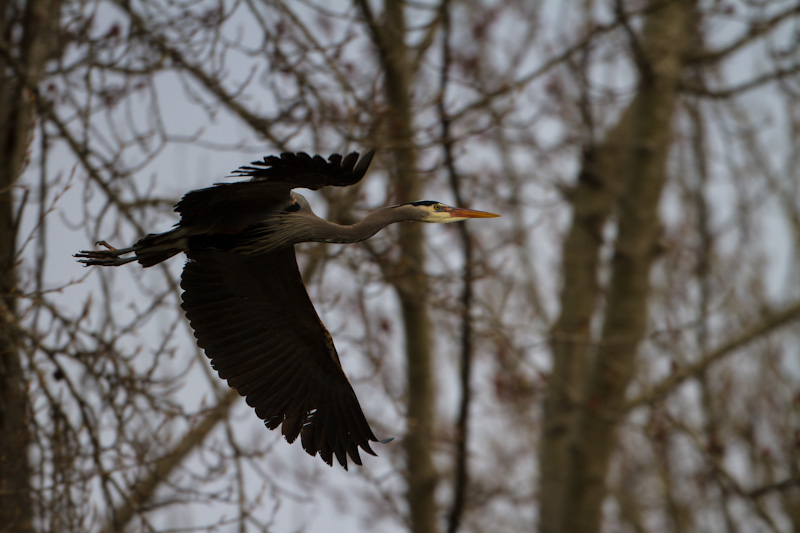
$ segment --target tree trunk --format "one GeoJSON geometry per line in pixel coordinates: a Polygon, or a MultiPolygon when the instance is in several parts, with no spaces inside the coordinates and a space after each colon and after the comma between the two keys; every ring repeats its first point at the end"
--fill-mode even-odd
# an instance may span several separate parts
{"type": "Polygon", "coordinates": [[[593,341],[590,329],[592,318],[597,309],[600,292],[598,276],[604,227],[616,204],[621,182],[620,157],[630,139],[630,107],[610,131],[600,145],[586,147],[576,187],[569,194],[572,210],[572,221],[563,247],[562,264],[563,278],[560,298],[561,311],[550,332],[550,345],[553,361],[544,403],[543,432],[539,450],[539,478],[540,505],[539,530],[543,533],[555,533],[559,531],[559,518],[562,512],[565,472],[569,459],[568,448],[571,428],[578,409],[593,341]]]}
{"type": "MultiPolygon", "coordinates": [[[[425,262],[423,229],[421,224],[404,224],[399,226],[401,257],[391,281],[398,295],[403,317],[407,362],[407,431],[404,443],[407,465],[407,499],[409,507],[411,531],[415,533],[431,533],[437,531],[435,490],[437,483],[437,475],[432,460],[435,401],[430,328],[426,305],[427,283],[424,267],[425,262]]],[[[367,3],[362,1],[362,7],[371,23],[371,30],[380,55],[389,110],[388,136],[392,147],[394,181],[397,202],[402,203],[420,200],[422,187],[417,174],[417,156],[413,141],[413,127],[411,87],[413,72],[409,60],[409,50],[405,43],[406,29],[404,6],[402,0],[389,0],[385,3],[384,22],[378,25],[372,16],[367,3]]]]}
{"type": "MultiPolygon", "coordinates": [[[[607,494],[606,477],[616,441],[616,430],[622,416],[625,393],[633,373],[638,347],[646,332],[650,269],[655,257],[659,228],[658,207],[667,172],[666,161],[671,142],[671,129],[684,48],[691,37],[692,3],[686,0],[671,2],[651,1],[640,42],[634,44],[640,69],[640,80],[637,94],[630,107],[630,119],[631,139],[628,149],[617,151],[618,163],[600,167],[601,171],[621,170],[621,188],[619,198],[618,232],[615,244],[601,336],[587,374],[579,409],[573,412],[568,447],[554,454],[562,469],[563,482],[555,486],[556,497],[546,496],[551,500],[542,525],[542,531],[565,533],[589,533],[601,530],[602,506],[607,494]]],[[[567,366],[566,378],[573,381],[580,379],[582,355],[573,355],[555,363],[555,369],[567,366]]],[[[579,334],[589,326],[585,310],[571,329],[579,334]]],[[[552,400],[548,431],[566,431],[565,425],[554,426],[552,400]]],[[[543,481],[552,481],[555,476],[552,465],[544,465],[543,481]]],[[[561,445],[568,443],[564,433],[558,433],[561,445]]],[[[614,176],[605,176],[600,183],[608,183],[614,176]]],[[[564,357],[557,349],[553,356],[564,357]]],[[[548,451],[543,443],[542,451],[548,451]]]]}
{"type": "Polygon", "coordinates": [[[30,467],[28,457],[28,447],[30,440],[27,418],[26,378],[23,372],[18,336],[18,319],[16,311],[16,253],[17,221],[13,195],[15,183],[22,170],[35,122],[35,97],[30,88],[38,83],[56,34],[60,6],[57,0],[31,1],[26,4],[23,12],[18,13],[5,6],[0,12],[0,29],[3,37],[21,35],[21,41],[12,43],[1,42],[0,69],[3,73],[0,79],[0,200],[0,531],[26,532],[32,530],[33,511],[30,484],[30,467]]]}

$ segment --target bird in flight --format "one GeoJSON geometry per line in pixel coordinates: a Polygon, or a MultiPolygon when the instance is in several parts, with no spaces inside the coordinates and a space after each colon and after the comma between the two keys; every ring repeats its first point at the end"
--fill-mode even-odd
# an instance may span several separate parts
{"type": "Polygon", "coordinates": [[[304,450],[332,465],[333,457],[347,470],[347,457],[360,466],[359,449],[376,456],[369,442],[389,442],[377,439],[365,418],[354,391],[341,366],[331,335],[321,322],[306,291],[295,259],[294,244],[305,242],[350,243],[366,240],[388,225],[400,222],[443,223],[500,216],[495,214],[453,207],[434,201],[421,201],[377,209],[353,225],[337,225],[314,215],[306,199],[292,190],[299,188],[317,190],[327,186],[351,186],[363,178],[375,152],[370,150],[361,159],[356,151],[344,157],[336,153],[326,159],[301,152],[269,156],[233,171],[236,177],[250,177],[248,181],[222,183],[186,193],[175,207],[181,219],[169,232],[149,234],[130,247],[117,249],[100,240],[102,250],[82,251],[74,255],[85,265],[118,266],[135,261],[148,268],[183,252],[188,258],[181,277],[182,305],[197,340],[221,378],[226,380],[246,401],[271,430],[280,427],[289,444],[299,437],[304,450]]]}

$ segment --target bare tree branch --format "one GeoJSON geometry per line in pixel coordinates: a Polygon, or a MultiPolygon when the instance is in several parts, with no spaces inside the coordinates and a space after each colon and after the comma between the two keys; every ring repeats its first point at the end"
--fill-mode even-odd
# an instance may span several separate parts
{"type": "Polygon", "coordinates": [[[627,401],[624,407],[624,411],[630,411],[640,406],[653,404],[673,392],[688,379],[706,373],[711,366],[752,342],[762,339],[767,335],[787,325],[800,318],[800,302],[796,302],[783,309],[763,313],[764,317],[761,321],[745,329],[727,342],[707,353],[702,355],[693,363],[680,368],[675,371],[668,377],[631,400],[627,401]]]}
{"type": "Polygon", "coordinates": [[[172,473],[183,464],[187,456],[204,443],[206,438],[218,424],[226,419],[236,400],[240,397],[235,390],[231,389],[220,398],[219,403],[208,411],[204,418],[191,428],[172,449],[162,456],[144,478],[136,482],[125,496],[125,501],[121,506],[110,511],[108,522],[100,531],[111,533],[123,530],[148,502],[152,500],[161,484],[167,481],[172,473]]]}
{"type": "Polygon", "coordinates": [[[759,88],[771,82],[785,80],[800,74],[800,63],[786,68],[779,68],[733,86],[724,88],[711,88],[693,84],[686,82],[681,83],[681,91],[688,94],[703,98],[720,99],[728,99],[759,88]]]}
{"type": "Polygon", "coordinates": [[[778,26],[785,21],[800,14],[800,5],[790,3],[789,7],[768,19],[757,21],[751,24],[747,31],[734,40],[729,44],[716,50],[702,50],[687,57],[687,63],[693,64],[700,63],[707,64],[720,62],[727,59],[732,55],[758,39],[767,35],[778,26]]]}

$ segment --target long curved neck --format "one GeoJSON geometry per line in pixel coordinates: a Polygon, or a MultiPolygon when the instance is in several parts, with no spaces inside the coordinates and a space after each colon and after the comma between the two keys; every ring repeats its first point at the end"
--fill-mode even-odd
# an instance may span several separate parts
{"type": "Polygon", "coordinates": [[[324,226],[315,229],[314,241],[318,242],[341,243],[349,243],[358,242],[368,239],[387,226],[393,223],[418,220],[418,213],[414,210],[410,210],[403,206],[384,207],[370,213],[362,220],[352,225],[341,225],[325,221],[324,226]]]}

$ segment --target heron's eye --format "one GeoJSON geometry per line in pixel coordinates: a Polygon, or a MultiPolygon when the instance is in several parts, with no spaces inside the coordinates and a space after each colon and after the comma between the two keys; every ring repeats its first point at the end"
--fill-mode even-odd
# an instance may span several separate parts
{"type": "Polygon", "coordinates": [[[439,203],[435,203],[433,207],[434,211],[441,211],[443,207],[443,205],[439,203]]]}

